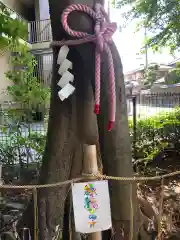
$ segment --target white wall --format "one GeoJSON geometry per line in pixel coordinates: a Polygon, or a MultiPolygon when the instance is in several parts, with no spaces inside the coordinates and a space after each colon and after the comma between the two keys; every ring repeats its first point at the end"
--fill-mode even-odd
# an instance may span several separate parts
{"type": "Polygon", "coordinates": [[[40,20],[49,19],[50,18],[49,11],[49,4],[48,0],[39,0],[40,12],[40,20]]]}
{"type": "Polygon", "coordinates": [[[6,6],[15,11],[21,15],[23,15],[23,11],[24,11],[23,7],[19,0],[1,0],[6,6]]]}

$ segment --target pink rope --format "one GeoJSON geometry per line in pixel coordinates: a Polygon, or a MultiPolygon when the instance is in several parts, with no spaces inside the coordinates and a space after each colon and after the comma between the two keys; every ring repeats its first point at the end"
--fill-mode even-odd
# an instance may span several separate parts
{"type": "Polygon", "coordinates": [[[53,41],[50,46],[74,45],[82,44],[89,42],[93,42],[96,44],[95,59],[95,103],[94,112],[98,115],[100,111],[100,98],[101,82],[100,84],[101,76],[101,54],[104,50],[106,52],[108,60],[108,70],[109,74],[108,81],[108,88],[109,92],[108,93],[109,115],[108,132],[113,128],[115,122],[116,102],[115,79],[114,67],[112,54],[111,52],[110,45],[112,42],[112,36],[117,28],[116,23],[110,23],[109,18],[102,5],[97,3],[95,6],[95,11],[85,5],[79,4],[73,4],[68,7],[63,11],[61,19],[63,27],[67,33],[71,36],[79,38],[75,40],[59,41],[53,41]],[[74,11],[81,11],[87,13],[95,22],[95,28],[94,30],[95,34],[91,35],[85,32],[75,31],[70,28],[67,21],[69,14],[74,11]]]}

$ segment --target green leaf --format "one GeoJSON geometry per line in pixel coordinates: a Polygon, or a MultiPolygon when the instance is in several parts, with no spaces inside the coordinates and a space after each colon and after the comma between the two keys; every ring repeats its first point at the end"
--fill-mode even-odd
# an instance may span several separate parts
{"type": "Polygon", "coordinates": [[[148,40],[148,46],[152,48],[155,51],[159,51],[160,48],[164,47],[168,47],[171,53],[180,47],[180,2],[179,0],[162,0],[164,1],[158,0],[130,0],[132,1],[126,0],[117,0],[118,3],[117,6],[120,7],[127,5],[132,8],[126,12],[125,15],[128,16],[128,20],[132,20],[135,18],[139,18],[138,29],[145,26],[150,31],[152,36],[148,40]]]}

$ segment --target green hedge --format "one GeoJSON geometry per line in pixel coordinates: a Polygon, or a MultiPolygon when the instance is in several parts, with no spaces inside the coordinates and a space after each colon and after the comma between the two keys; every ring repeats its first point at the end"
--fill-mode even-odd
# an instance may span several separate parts
{"type": "MultiPolygon", "coordinates": [[[[163,148],[167,147],[170,143],[173,144],[174,148],[180,150],[180,107],[178,107],[169,112],[162,112],[155,116],[144,119],[137,120],[136,143],[136,155],[138,159],[153,159],[163,148]]],[[[26,136],[23,132],[24,130],[24,126],[18,119],[18,114],[16,111],[16,118],[14,115],[10,117],[8,115],[8,122],[13,122],[6,125],[0,126],[0,130],[1,134],[0,139],[0,162],[4,163],[15,163],[17,159],[23,159],[24,163],[24,159],[33,157],[26,154],[28,154],[36,152],[37,154],[36,158],[32,160],[36,162],[42,161],[41,160],[44,149],[46,138],[46,134],[47,124],[45,120],[44,131],[45,129],[44,135],[38,132],[34,132],[30,131],[26,136]],[[32,149],[32,151],[27,151],[28,149],[32,149]],[[5,136],[6,142],[3,141],[5,136]]],[[[134,137],[133,134],[133,124],[132,120],[129,120],[130,134],[133,142],[134,137]]],[[[131,145],[134,147],[134,144],[131,145]]]]}
{"type": "MultiPolygon", "coordinates": [[[[171,142],[171,146],[173,144],[174,148],[179,149],[180,149],[180,107],[174,109],[170,112],[162,112],[155,116],[144,119],[138,120],[136,126],[137,126],[136,137],[136,148],[137,158],[146,159],[153,159],[154,156],[164,148],[168,146],[171,142]]],[[[133,141],[134,138],[133,133],[133,124],[132,120],[129,120],[129,124],[131,136],[133,141]]]]}

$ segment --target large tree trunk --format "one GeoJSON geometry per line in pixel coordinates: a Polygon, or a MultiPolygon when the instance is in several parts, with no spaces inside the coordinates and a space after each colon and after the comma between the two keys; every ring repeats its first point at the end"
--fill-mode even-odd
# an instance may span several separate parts
{"type": "MultiPolygon", "coordinates": [[[[130,138],[128,126],[128,122],[126,100],[124,81],[123,70],[121,61],[117,50],[114,43],[111,48],[113,56],[115,70],[116,84],[116,122],[115,126],[111,132],[107,132],[107,128],[108,118],[107,120],[108,112],[107,114],[108,99],[107,88],[108,90],[107,81],[108,70],[107,63],[105,57],[103,58],[102,69],[102,84],[103,88],[101,94],[101,113],[98,118],[98,123],[100,139],[101,153],[102,156],[104,173],[111,176],[124,177],[133,177],[132,156],[130,138]]],[[[137,236],[136,231],[138,220],[138,214],[136,200],[136,192],[135,185],[128,182],[116,181],[110,181],[110,187],[112,214],[113,225],[114,239],[116,240],[125,239],[129,239],[130,235],[130,230],[133,230],[134,234],[134,240],[137,236]],[[134,217],[134,224],[133,229],[130,229],[132,218],[132,214],[134,217]],[[131,205],[133,202],[133,210],[131,205]]]]}
{"type": "MultiPolygon", "coordinates": [[[[87,143],[92,144],[97,143],[97,121],[95,116],[93,113],[93,107],[92,102],[93,98],[91,81],[94,76],[92,67],[92,63],[94,60],[94,48],[93,44],[89,44],[88,48],[84,45],[76,47],[72,47],[68,59],[73,62],[73,72],[75,76],[76,91],[75,94],[65,101],[61,102],[58,97],[58,88],[57,84],[60,77],[58,74],[59,67],[56,63],[59,50],[58,48],[53,49],[53,71],[51,93],[51,101],[49,119],[47,139],[43,160],[39,184],[43,184],[63,181],[74,178],[81,175],[82,171],[82,162],[83,156],[82,147],[83,143],[87,143]],[[83,122],[88,123],[88,127],[83,122]]],[[[46,240],[52,240],[56,226],[60,224],[61,229],[63,229],[64,207],[66,197],[70,186],[65,187],[49,189],[43,189],[38,192],[38,205],[39,209],[38,213],[39,227],[39,239],[46,240]]],[[[61,40],[67,37],[63,30],[60,20],[61,13],[69,4],[74,3],[74,1],[60,0],[62,1],[53,0],[49,0],[53,37],[54,40],[61,40]]],[[[70,17],[70,21],[72,24],[72,28],[75,27],[85,31],[92,31],[92,23],[87,16],[83,14],[75,13],[70,17]],[[84,23],[79,28],[79,22],[84,23]]],[[[21,220],[18,227],[21,228],[24,226],[30,228],[32,237],[33,238],[33,201],[28,207],[21,220]]],[[[89,6],[92,7],[93,3],[89,6]]]]}
{"type": "MultiPolygon", "coordinates": [[[[59,79],[58,68],[56,62],[59,49],[53,49],[53,64],[52,93],[50,109],[48,130],[46,146],[44,154],[40,180],[40,184],[64,181],[81,175],[82,169],[82,145],[86,143],[89,144],[98,144],[97,121],[96,117],[93,113],[93,102],[92,85],[94,89],[94,45],[89,43],[81,46],[71,47],[69,59],[73,62],[73,72],[75,76],[76,92],[68,99],[62,102],[58,98],[58,88],[57,83],[59,79]]],[[[127,119],[126,102],[121,61],[115,47],[112,47],[115,63],[117,98],[117,117],[115,127],[111,133],[106,130],[107,123],[106,119],[107,113],[107,93],[104,87],[102,92],[101,113],[98,119],[98,126],[100,137],[100,146],[105,174],[119,176],[132,176],[131,150],[127,119]]],[[[63,229],[63,221],[67,227],[68,220],[67,215],[70,212],[66,206],[66,218],[64,219],[65,200],[70,186],[50,189],[43,189],[38,192],[38,200],[39,212],[38,216],[39,222],[39,240],[51,240],[54,234],[55,228],[59,223],[63,229]]],[[[125,239],[128,239],[128,235],[130,223],[130,189],[129,185],[121,182],[110,181],[110,189],[112,209],[113,228],[116,230],[115,239],[121,239],[121,225],[125,224],[125,239]]],[[[69,4],[76,3],[88,4],[92,8],[96,2],[103,3],[103,0],[63,0],[59,1],[55,0],[49,0],[53,39],[58,41],[68,37],[64,32],[60,21],[62,12],[69,4]]],[[[69,19],[69,23],[71,28],[91,33],[93,28],[93,24],[89,17],[82,13],[72,13],[69,19]]],[[[19,226],[26,226],[33,230],[33,219],[32,202],[25,213],[19,226]]],[[[107,68],[104,56],[102,80],[105,88],[107,80],[107,68]]],[[[135,213],[136,209],[136,196],[133,200],[135,213]]],[[[64,234],[64,240],[69,239],[69,234],[64,234]]],[[[108,233],[102,237],[108,240],[109,236],[108,233]]],[[[79,235],[74,235],[73,239],[79,239],[79,235]]]]}

